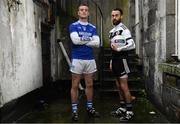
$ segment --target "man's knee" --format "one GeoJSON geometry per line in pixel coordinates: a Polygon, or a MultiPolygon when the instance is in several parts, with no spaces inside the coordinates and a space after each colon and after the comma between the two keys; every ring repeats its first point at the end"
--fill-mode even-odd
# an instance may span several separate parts
{"type": "Polygon", "coordinates": [[[86,88],[92,88],[93,86],[93,82],[90,82],[86,83],[86,88]]]}
{"type": "Polygon", "coordinates": [[[81,77],[81,75],[77,74],[72,74],[72,89],[77,90],[78,88],[81,77]]]}
{"type": "Polygon", "coordinates": [[[121,81],[120,85],[121,89],[125,92],[128,90],[128,86],[127,82],[123,82],[123,84],[121,81]]]}
{"type": "Polygon", "coordinates": [[[71,89],[74,90],[78,90],[79,86],[79,84],[80,80],[73,80],[72,83],[71,89]]]}
{"type": "Polygon", "coordinates": [[[78,90],[79,86],[78,88],[78,85],[72,85],[71,89],[74,90],[78,90]]]}

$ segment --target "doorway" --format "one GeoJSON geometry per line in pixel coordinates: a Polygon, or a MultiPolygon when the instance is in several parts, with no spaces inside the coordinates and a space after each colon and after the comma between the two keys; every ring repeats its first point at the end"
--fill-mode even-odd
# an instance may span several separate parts
{"type": "Polygon", "coordinates": [[[43,73],[43,85],[45,86],[49,86],[49,85],[51,81],[51,63],[50,48],[50,37],[51,27],[48,25],[44,23],[41,23],[41,43],[42,47],[41,45],[42,49],[42,63],[43,71],[42,69],[43,73]]]}

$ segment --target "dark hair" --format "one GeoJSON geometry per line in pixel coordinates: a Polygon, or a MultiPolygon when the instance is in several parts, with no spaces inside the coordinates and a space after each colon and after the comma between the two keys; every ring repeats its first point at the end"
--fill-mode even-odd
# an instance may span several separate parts
{"type": "Polygon", "coordinates": [[[118,11],[122,14],[120,15],[123,15],[123,10],[120,8],[116,8],[112,10],[114,11],[118,11]]]}
{"type": "Polygon", "coordinates": [[[85,6],[89,7],[87,3],[81,3],[80,5],[79,3],[79,8],[81,6],[85,6]]]}

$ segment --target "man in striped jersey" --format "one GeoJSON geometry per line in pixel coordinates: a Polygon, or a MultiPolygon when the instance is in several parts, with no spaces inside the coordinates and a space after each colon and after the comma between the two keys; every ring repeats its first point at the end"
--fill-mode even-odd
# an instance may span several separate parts
{"type": "Polygon", "coordinates": [[[111,116],[112,115],[120,117],[120,121],[127,121],[131,119],[134,115],[133,110],[132,112],[131,94],[128,87],[128,74],[130,71],[127,63],[128,51],[132,49],[135,49],[135,44],[131,36],[131,34],[129,30],[122,22],[123,12],[120,8],[115,8],[117,9],[113,9],[111,13],[111,19],[114,26],[114,27],[109,33],[110,43],[112,51],[112,58],[110,62],[110,68],[116,78],[116,84],[118,89],[120,93],[120,107],[115,111],[111,112],[111,116]]]}

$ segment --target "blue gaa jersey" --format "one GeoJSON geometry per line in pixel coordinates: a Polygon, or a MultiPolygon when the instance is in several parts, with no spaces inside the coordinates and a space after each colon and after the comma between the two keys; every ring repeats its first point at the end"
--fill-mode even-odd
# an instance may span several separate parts
{"type": "MultiPolygon", "coordinates": [[[[81,40],[82,37],[91,37],[91,38],[95,35],[97,35],[96,27],[93,25],[89,23],[83,24],[79,21],[72,23],[69,27],[70,34],[74,32],[77,32],[81,40]]],[[[77,59],[90,60],[94,59],[93,50],[93,48],[85,45],[86,44],[82,45],[76,45],[72,43],[72,59],[77,59]]],[[[83,40],[82,42],[84,42],[83,40]]]]}

